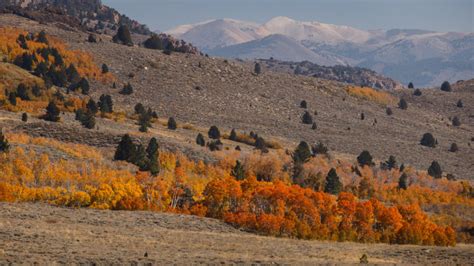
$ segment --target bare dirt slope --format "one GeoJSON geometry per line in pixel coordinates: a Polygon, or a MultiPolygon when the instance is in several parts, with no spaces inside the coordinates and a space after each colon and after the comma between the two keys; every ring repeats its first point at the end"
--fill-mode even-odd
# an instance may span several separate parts
{"type": "MultiPolygon", "coordinates": [[[[205,128],[216,124],[224,133],[233,128],[248,132],[252,130],[262,136],[278,139],[287,147],[293,149],[299,141],[304,140],[310,143],[322,141],[334,152],[348,155],[354,159],[362,150],[369,150],[377,160],[386,160],[390,154],[396,156],[399,161],[425,171],[434,159],[440,163],[445,173],[453,173],[457,178],[474,179],[473,141],[474,133],[474,87],[469,85],[449,93],[433,89],[423,90],[423,97],[412,96],[412,91],[404,90],[392,92],[396,98],[403,96],[408,102],[409,110],[400,110],[392,103],[393,116],[386,115],[385,106],[350,96],[346,93],[344,84],[320,79],[266,71],[260,76],[253,75],[251,67],[237,62],[200,56],[175,53],[169,56],[160,51],[150,50],[139,47],[128,47],[112,43],[109,36],[99,36],[103,41],[97,44],[86,43],[87,34],[55,25],[46,25],[11,15],[0,15],[0,26],[13,26],[35,31],[42,29],[67,41],[71,47],[92,53],[99,64],[106,63],[119,80],[117,89],[112,89],[110,85],[93,84],[92,93],[96,99],[103,93],[111,94],[117,108],[131,112],[135,104],[140,102],[155,109],[162,118],[173,116],[181,123],[190,123],[205,128]],[[313,131],[310,126],[300,123],[304,110],[298,107],[301,100],[307,100],[310,113],[319,112],[314,116],[318,129],[313,131]],[[432,133],[440,144],[434,149],[419,146],[420,138],[427,132],[432,133]],[[130,82],[136,92],[130,96],[123,96],[118,93],[124,82],[130,82]],[[449,118],[458,115],[462,124],[459,128],[452,127],[449,118]],[[448,151],[453,142],[457,143],[459,151],[454,153],[448,151]],[[456,101],[463,99],[465,108],[456,108],[456,101]],[[360,119],[360,113],[365,113],[365,120],[360,119]]],[[[187,141],[193,144],[195,136],[187,141]]]]}
{"type": "Polygon", "coordinates": [[[406,264],[469,265],[474,254],[474,247],[470,245],[459,245],[453,248],[388,245],[380,244],[368,245],[352,243],[336,243],[263,237],[239,231],[217,220],[184,215],[145,212],[103,211],[87,209],[69,209],[53,207],[41,204],[18,204],[0,203],[0,264],[18,263],[61,264],[145,264],[149,263],[156,264],[259,264],[310,264],[358,263],[362,254],[367,254],[370,263],[389,264],[406,264]]]}

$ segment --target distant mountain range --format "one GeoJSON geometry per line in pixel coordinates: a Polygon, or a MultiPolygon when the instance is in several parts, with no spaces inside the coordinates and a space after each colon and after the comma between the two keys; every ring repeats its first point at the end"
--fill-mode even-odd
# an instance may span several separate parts
{"type": "Polygon", "coordinates": [[[362,30],[347,26],[343,26],[313,22],[301,22],[285,17],[276,17],[263,24],[229,19],[223,19],[213,20],[191,25],[183,25],[165,32],[191,43],[210,55],[232,58],[251,59],[261,58],[265,59],[272,58],[287,61],[309,61],[323,66],[343,65],[356,66],[368,68],[400,81],[405,84],[412,82],[418,87],[437,86],[445,80],[455,81],[474,77],[474,33],[446,33],[421,30],[402,29],[382,30],[362,30]]]}

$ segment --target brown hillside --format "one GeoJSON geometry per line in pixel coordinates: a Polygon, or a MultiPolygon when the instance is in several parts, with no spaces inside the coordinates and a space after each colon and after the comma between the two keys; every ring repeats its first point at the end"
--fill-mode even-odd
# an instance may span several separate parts
{"type": "MultiPolygon", "coordinates": [[[[473,143],[474,90],[470,83],[449,93],[433,89],[423,90],[423,95],[418,97],[412,95],[413,91],[403,90],[392,92],[395,98],[404,97],[409,105],[408,110],[402,110],[392,105],[393,116],[386,116],[386,107],[377,103],[349,95],[341,83],[313,78],[265,71],[259,76],[252,74],[253,68],[233,61],[176,53],[167,56],[159,51],[135,47],[128,47],[112,43],[109,36],[101,36],[102,42],[95,44],[86,42],[87,33],[76,31],[67,31],[53,25],[41,25],[36,22],[10,15],[0,15],[0,26],[13,26],[35,31],[42,29],[65,40],[74,49],[86,50],[94,55],[97,62],[105,63],[119,80],[117,89],[112,89],[111,84],[92,84],[92,94],[96,99],[103,93],[111,93],[118,108],[130,112],[138,101],[156,110],[161,118],[173,116],[181,123],[190,123],[203,129],[215,124],[226,133],[232,128],[242,131],[254,131],[265,137],[277,139],[285,146],[292,149],[301,139],[313,143],[319,141],[325,142],[336,156],[354,158],[363,150],[369,150],[377,160],[386,160],[389,155],[395,155],[399,162],[414,166],[420,169],[427,169],[433,159],[439,161],[445,172],[454,174],[459,178],[474,178],[473,143]],[[301,116],[305,111],[298,106],[302,100],[307,100],[310,113],[318,112],[313,117],[317,124],[317,131],[301,123],[301,116]],[[418,145],[421,138],[426,131],[432,133],[440,144],[434,149],[418,145]],[[118,93],[125,82],[130,82],[136,92],[130,96],[123,96],[118,93]],[[458,128],[452,127],[449,119],[457,114],[463,124],[458,128]],[[453,154],[447,150],[454,141],[459,147],[459,151],[453,154]],[[456,108],[456,101],[463,99],[464,108],[456,108]],[[360,113],[365,113],[365,120],[360,119],[360,113]]],[[[194,143],[194,136],[184,134],[188,143],[194,143]]]]}

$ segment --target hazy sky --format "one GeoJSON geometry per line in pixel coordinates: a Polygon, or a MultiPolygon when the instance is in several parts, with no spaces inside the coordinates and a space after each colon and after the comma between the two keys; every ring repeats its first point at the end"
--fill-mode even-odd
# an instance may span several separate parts
{"type": "Polygon", "coordinates": [[[150,29],[163,31],[182,24],[194,23],[211,19],[222,18],[230,18],[260,22],[264,22],[276,16],[287,16],[297,20],[314,21],[351,26],[364,29],[414,28],[441,31],[452,31],[473,32],[474,0],[103,0],[104,3],[137,20],[148,25],[150,29]]]}

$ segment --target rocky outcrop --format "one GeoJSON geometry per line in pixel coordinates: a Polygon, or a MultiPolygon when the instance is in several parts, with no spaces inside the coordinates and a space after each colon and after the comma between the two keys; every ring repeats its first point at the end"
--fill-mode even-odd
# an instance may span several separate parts
{"type": "Polygon", "coordinates": [[[277,71],[288,72],[300,75],[311,76],[324,79],[337,81],[345,83],[352,84],[359,86],[370,87],[378,89],[391,90],[391,89],[402,88],[402,85],[398,82],[369,69],[364,68],[338,65],[334,66],[323,66],[306,61],[300,62],[287,62],[275,60],[262,60],[260,62],[264,64],[267,69],[277,71]]]}

